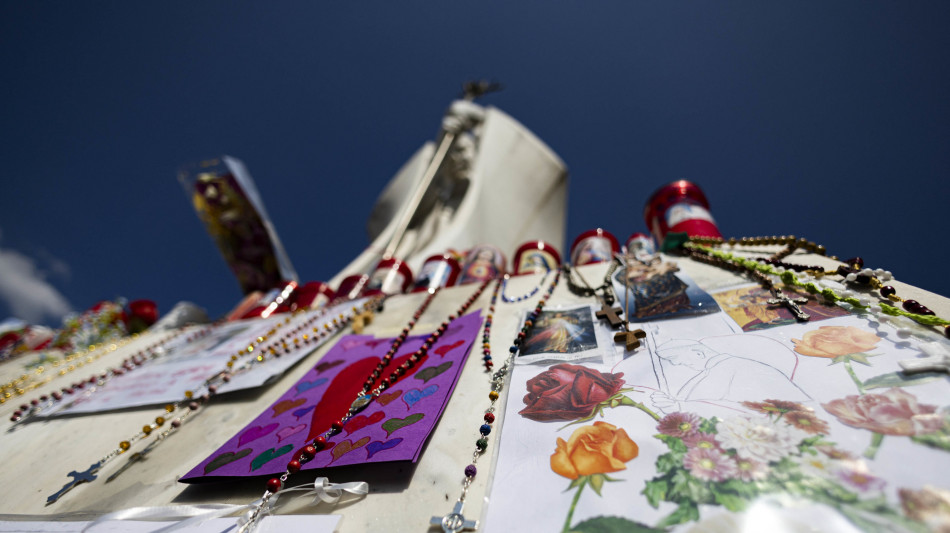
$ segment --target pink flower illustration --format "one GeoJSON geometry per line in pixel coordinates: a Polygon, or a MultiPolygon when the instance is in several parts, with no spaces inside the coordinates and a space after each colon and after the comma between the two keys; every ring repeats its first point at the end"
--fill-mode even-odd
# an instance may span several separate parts
{"type": "Polygon", "coordinates": [[[715,449],[720,449],[720,445],[713,434],[697,431],[682,438],[684,443],[688,448],[715,449]]]}
{"type": "Polygon", "coordinates": [[[746,459],[736,456],[735,458],[738,478],[743,481],[760,481],[766,479],[769,473],[769,467],[764,463],[750,459],[746,459]]]}
{"type": "Polygon", "coordinates": [[[683,460],[683,465],[696,478],[709,481],[723,481],[730,478],[736,477],[737,473],[735,460],[717,450],[695,448],[687,452],[683,460]]]}
{"type": "Polygon", "coordinates": [[[861,396],[848,396],[842,399],[836,399],[822,405],[828,412],[837,417],[840,422],[853,427],[869,430],[882,435],[912,436],[932,433],[939,430],[943,423],[936,406],[918,403],[915,396],[898,388],[892,388],[881,394],[869,394],[861,396]]]}
{"type": "Polygon", "coordinates": [[[700,418],[693,413],[679,412],[668,414],[658,422],[657,430],[664,434],[682,438],[697,431],[700,423],[700,418]]]}

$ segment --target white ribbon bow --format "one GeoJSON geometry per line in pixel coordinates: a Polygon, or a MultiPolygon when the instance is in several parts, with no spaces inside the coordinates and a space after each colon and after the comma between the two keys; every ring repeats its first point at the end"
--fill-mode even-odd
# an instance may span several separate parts
{"type": "MultiPolygon", "coordinates": [[[[325,477],[317,477],[312,485],[303,485],[286,489],[270,496],[266,502],[262,498],[245,505],[219,504],[178,505],[154,507],[135,507],[103,515],[83,528],[84,533],[105,522],[127,520],[177,520],[176,522],[152,533],[167,533],[199,525],[210,520],[238,513],[243,513],[237,520],[238,527],[242,528],[250,522],[256,508],[262,506],[255,522],[272,512],[280,495],[301,491],[307,491],[303,496],[314,496],[313,503],[323,502],[333,504],[339,501],[346,492],[360,497],[369,493],[369,484],[361,481],[333,484],[325,477]]],[[[256,524],[252,524],[248,530],[253,530],[256,524]]]]}

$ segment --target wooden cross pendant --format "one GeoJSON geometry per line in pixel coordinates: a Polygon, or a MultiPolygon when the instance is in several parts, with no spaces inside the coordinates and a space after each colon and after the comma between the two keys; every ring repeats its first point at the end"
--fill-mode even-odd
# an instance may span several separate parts
{"type": "Polygon", "coordinates": [[[612,308],[603,304],[601,310],[596,312],[596,318],[603,320],[608,320],[612,328],[615,329],[626,322],[617,315],[623,312],[621,308],[612,308]]]}
{"type": "Polygon", "coordinates": [[[632,331],[627,331],[617,332],[614,336],[614,342],[623,342],[625,345],[625,350],[630,351],[638,348],[641,344],[639,339],[646,338],[646,333],[641,329],[637,329],[632,331]]]}
{"type": "Polygon", "coordinates": [[[441,526],[444,533],[458,533],[462,531],[473,531],[477,529],[478,525],[478,520],[466,520],[462,513],[464,502],[458,501],[454,507],[453,512],[443,517],[433,516],[430,521],[430,525],[435,526],[441,526]]]}
{"type": "Polygon", "coordinates": [[[789,298],[788,296],[784,295],[781,289],[773,289],[773,298],[769,299],[767,303],[770,305],[783,305],[790,310],[796,319],[797,320],[802,322],[810,320],[810,315],[804,312],[797,304],[803,304],[807,303],[808,299],[803,297],[795,298],[789,298]]]}
{"type": "Polygon", "coordinates": [[[68,476],[74,478],[65,485],[59,491],[54,494],[49,496],[47,501],[47,505],[54,503],[63,495],[77,485],[84,482],[90,482],[97,479],[96,473],[100,470],[103,464],[103,461],[93,463],[86,471],[82,472],[71,471],[68,476]]]}

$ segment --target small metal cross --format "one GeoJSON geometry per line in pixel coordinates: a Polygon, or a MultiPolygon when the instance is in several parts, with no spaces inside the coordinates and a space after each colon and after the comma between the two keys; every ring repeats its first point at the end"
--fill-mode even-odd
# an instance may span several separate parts
{"type": "Polygon", "coordinates": [[[620,325],[624,324],[625,321],[618,316],[618,314],[623,312],[621,308],[612,308],[603,304],[601,310],[596,312],[595,316],[599,319],[608,320],[612,328],[616,329],[620,325]]]}
{"type": "Polygon", "coordinates": [[[641,344],[639,339],[645,338],[646,334],[641,328],[633,331],[627,331],[617,332],[614,336],[614,342],[621,342],[625,343],[625,350],[630,351],[638,348],[641,344]]]}
{"type": "Polygon", "coordinates": [[[430,526],[441,526],[443,533],[458,533],[462,531],[475,531],[478,526],[478,520],[466,520],[462,513],[464,502],[458,500],[454,507],[453,512],[443,517],[433,516],[430,521],[430,526]]]}
{"type": "Polygon", "coordinates": [[[769,299],[767,303],[770,305],[783,305],[788,308],[797,320],[802,322],[810,320],[810,315],[802,311],[800,307],[796,304],[803,304],[807,303],[808,299],[804,297],[794,298],[789,298],[788,296],[784,295],[781,289],[774,289],[772,293],[774,298],[769,299]]]}
{"type": "Polygon", "coordinates": [[[96,474],[101,468],[103,464],[103,461],[99,461],[92,464],[86,471],[82,472],[71,471],[67,475],[73,479],[61,488],[58,492],[48,497],[47,505],[51,504],[57,501],[60,497],[80,483],[93,481],[97,478],[96,474]]]}

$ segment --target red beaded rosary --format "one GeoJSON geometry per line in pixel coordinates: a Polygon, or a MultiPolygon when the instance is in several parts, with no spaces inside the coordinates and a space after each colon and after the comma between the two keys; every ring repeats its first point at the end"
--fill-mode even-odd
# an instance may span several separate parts
{"type": "Polygon", "coordinates": [[[391,371],[388,376],[382,377],[384,372],[416,323],[429,306],[440,289],[432,289],[405,326],[375,368],[367,377],[361,391],[343,416],[332,424],[325,433],[314,438],[312,442],[301,450],[295,459],[288,462],[285,473],[266,482],[266,490],[260,502],[251,514],[241,531],[244,531],[253,526],[270,498],[280,492],[288,478],[299,471],[303,464],[313,459],[318,452],[326,448],[328,439],[340,433],[347,421],[364,409],[385,390],[395,384],[410,369],[427,357],[428,351],[445,332],[454,320],[464,314],[480,296],[491,280],[486,280],[478,288],[460,307],[455,314],[450,314],[440,325],[406,361],[391,371]]]}

